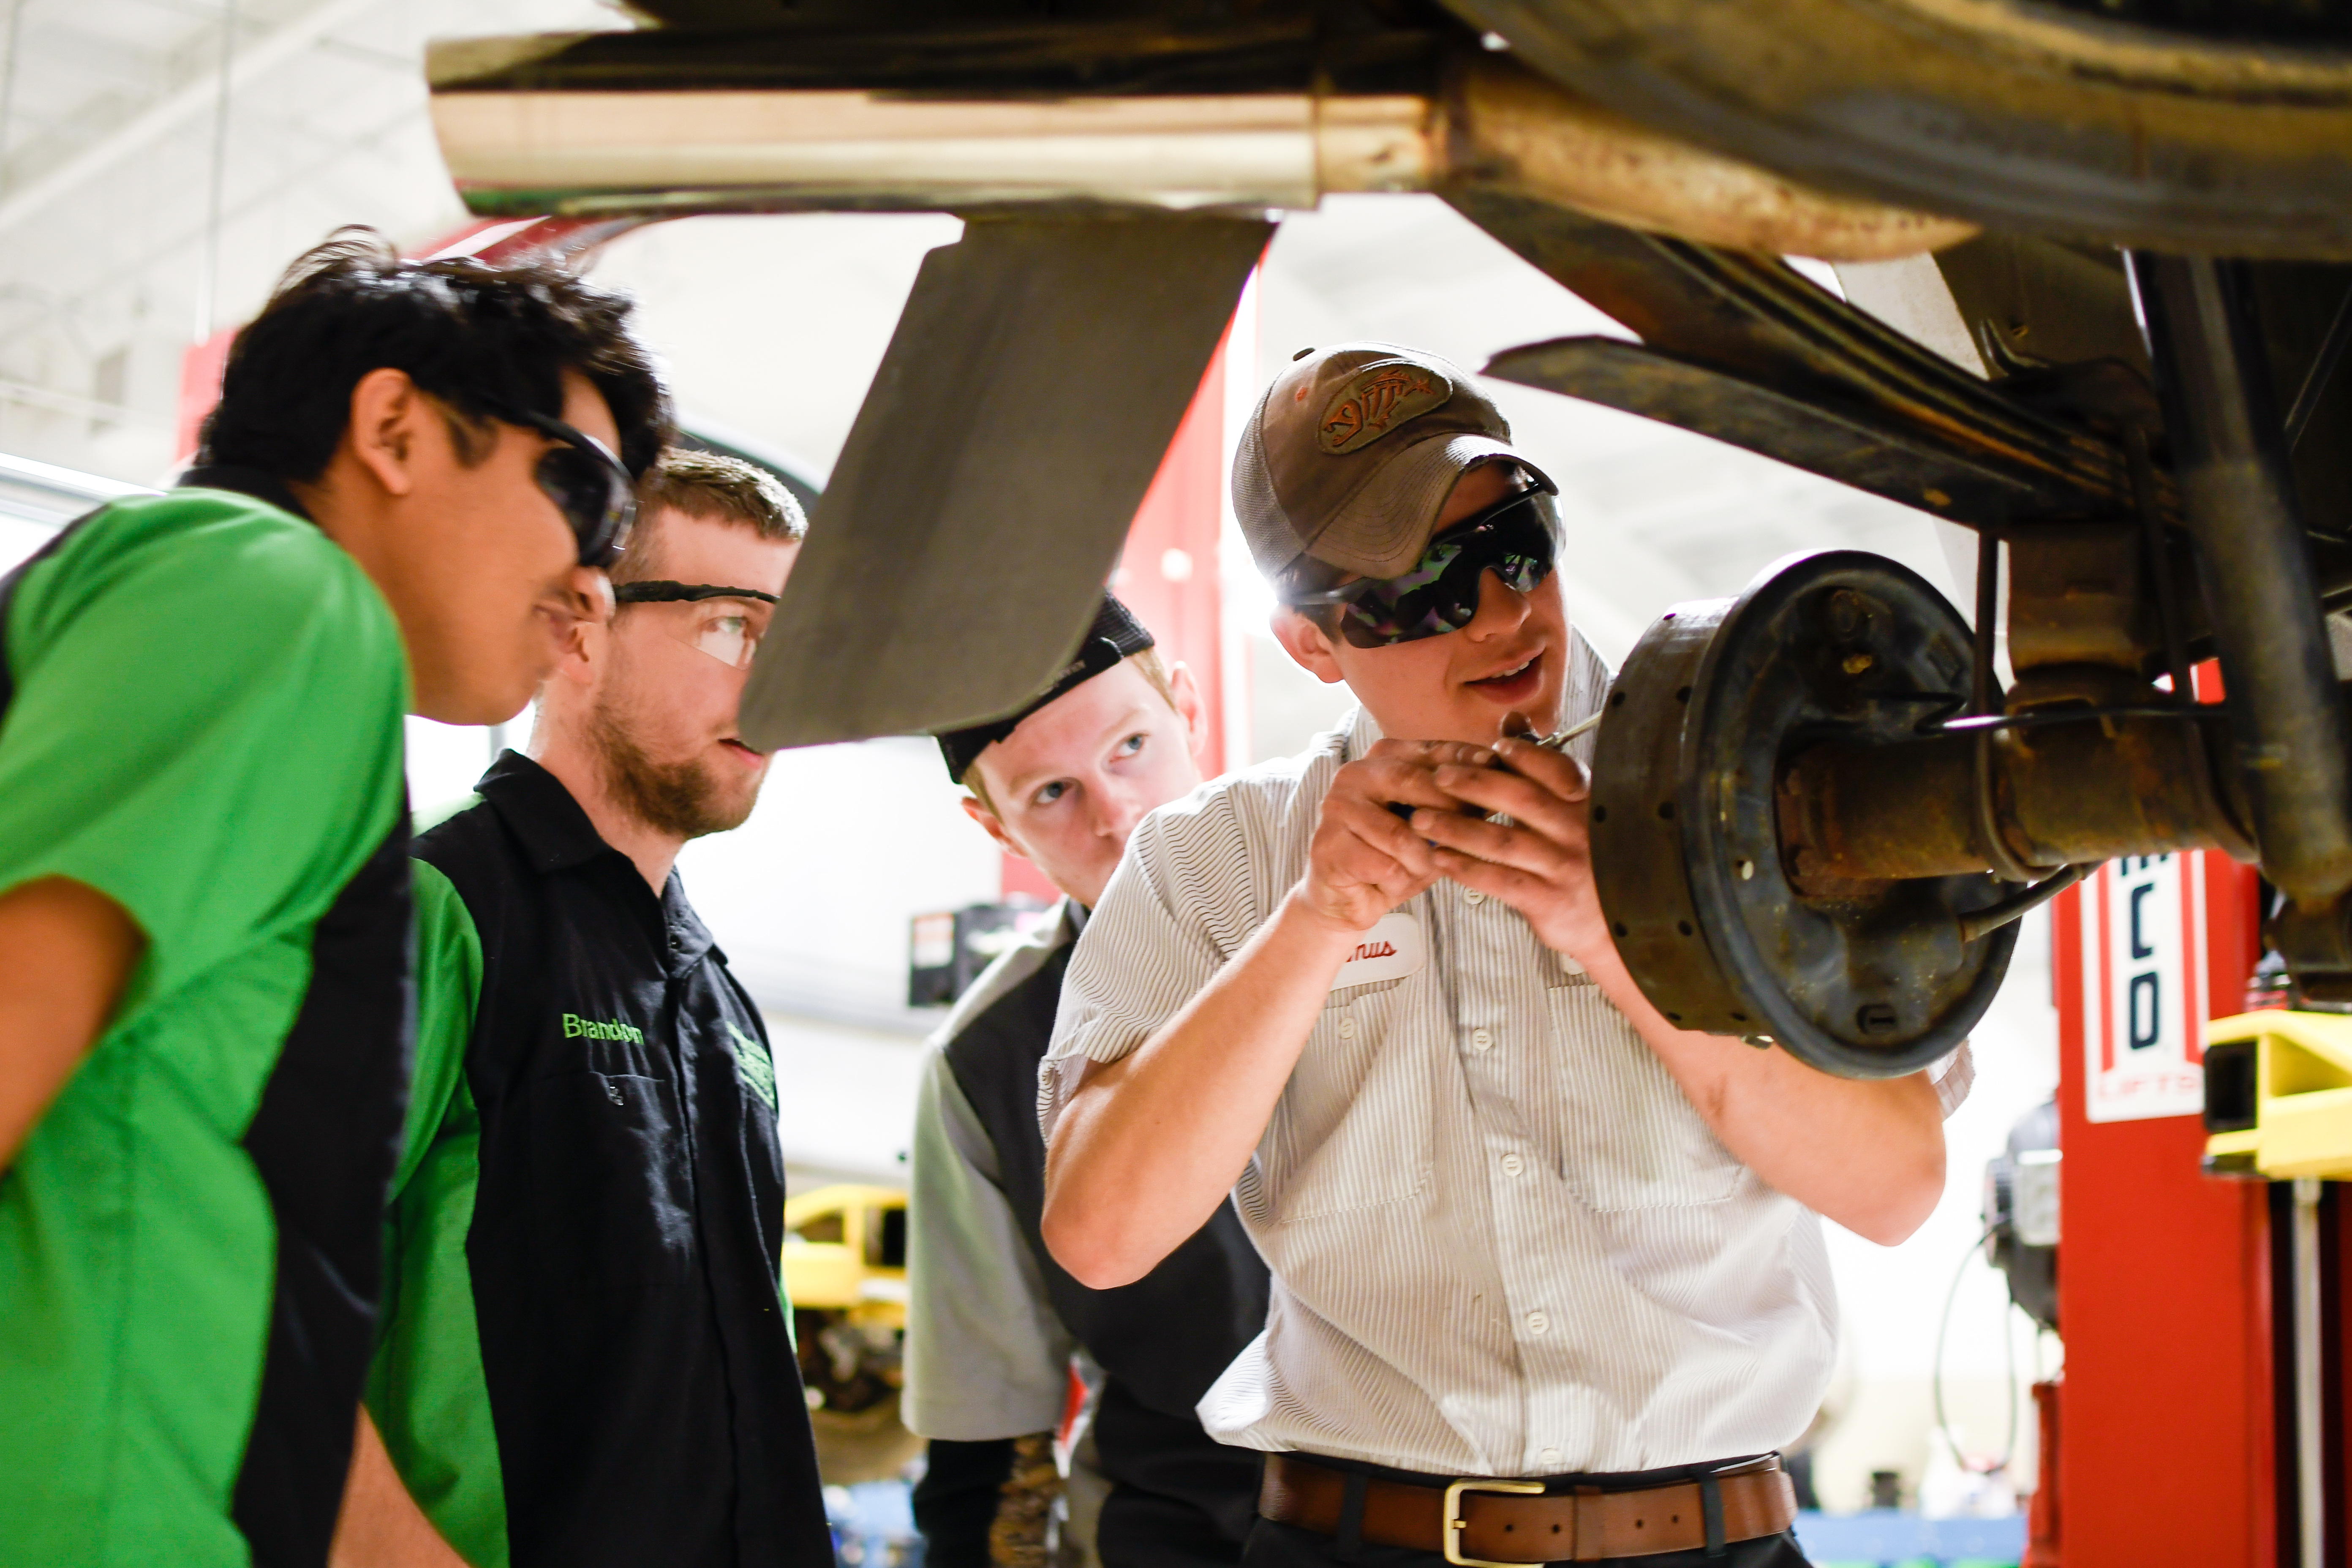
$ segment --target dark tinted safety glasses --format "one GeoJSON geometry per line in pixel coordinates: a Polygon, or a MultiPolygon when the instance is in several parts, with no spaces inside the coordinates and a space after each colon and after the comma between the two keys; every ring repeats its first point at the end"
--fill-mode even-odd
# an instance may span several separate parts
{"type": "Polygon", "coordinates": [[[497,416],[545,434],[555,442],[539,458],[534,474],[537,484],[557,506],[575,533],[581,565],[607,567],[621,552],[636,516],[635,481],[620,460],[596,439],[558,419],[525,410],[496,410],[497,416]]]}
{"type": "Polygon", "coordinates": [[[1359,580],[1289,601],[1296,605],[1336,605],[1343,606],[1339,630],[1350,645],[1373,649],[1442,635],[1465,627],[1476,616],[1485,573],[1493,571],[1516,593],[1528,594],[1555,569],[1556,546],[1544,489],[1527,489],[1506,498],[1433,539],[1419,562],[1409,572],[1392,578],[1359,580]]]}

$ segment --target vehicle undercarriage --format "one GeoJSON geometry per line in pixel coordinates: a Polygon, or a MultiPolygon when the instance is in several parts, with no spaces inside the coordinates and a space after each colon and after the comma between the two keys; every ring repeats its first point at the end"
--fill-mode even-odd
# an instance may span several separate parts
{"type": "Polygon", "coordinates": [[[2306,1005],[2352,1006],[2352,750],[2326,616],[2352,601],[2352,391],[2333,374],[2352,332],[2352,3],[2312,0],[2223,6],[2184,0],[1507,0],[943,5],[908,0],[646,0],[648,31],[440,45],[430,65],[443,150],[473,210],[619,223],[705,212],[945,209],[966,216],[965,238],[929,258],[846,447],[746,701],[745,733],[765,746],[845,740],[972,721],[1013,708],[1070,655],[1126,528],[1278,216],[1337,191],[1430,191],[1634,335],[1533,342],[1495,356],[1486,374],[1671,423],[1913,507],[1979,542],[1971,618],[1895,563],[1850,551],[1782,563],[1736,599],[1675,607],[1627,658],[1601,729],[1591,814],[1596,879],[1622,952],[1667,1016],[1857,1077],[1912,1072],[1963,1039],[2002,980],[2020,916],[2103,859],[2211,848],[2259,862],[2278,900],[2269,931],[2306,1005]],[[1791,254],[1837,265],[1843,299],[1783,262],[1791,254]],[[850,621],[874,658],[846,668],[836,654],[850,621]]]}

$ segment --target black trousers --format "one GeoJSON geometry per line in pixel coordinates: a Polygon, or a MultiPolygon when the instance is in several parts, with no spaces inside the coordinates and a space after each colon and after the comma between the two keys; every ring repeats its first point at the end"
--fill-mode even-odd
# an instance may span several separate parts
{"type": "MultiPolygon", "coordinates": [[[[1256,1521],[1242,1554],[1243,1568],[1447,1568],[1444,1557],[1437,1552],[1366,1543],[1359,1546],[1352,1556],[1342,1558],[1333,1538],[1261,1518],[1256,1521]]],[[[1593,1568],[1811,1568],[1791,1533],[1727,1544],[1724,1556],[1709,1557],[1704,1550],[1606,1560],[1593,1568]]]]}

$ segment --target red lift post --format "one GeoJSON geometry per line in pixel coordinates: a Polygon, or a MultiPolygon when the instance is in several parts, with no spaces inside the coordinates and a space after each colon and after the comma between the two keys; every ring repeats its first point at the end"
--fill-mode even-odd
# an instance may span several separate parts
{"type": "MultiPolygon", "coordinates": [[[[2210,852],[2114,862],[2053,903],[2053,977],[2060,1023],[2061,1234],[2058,1269],[2060,1330],[2066,1346],[2054,1479],[2059,1553],[2033,1568],[2140,1568],[2174,1563],[2210,1568],[2297,1568],[2292,1397],[2280,1377],[2294,1339],[2284,1320],[2284,1207],[2268,1183],[2211,1178],[2200,1171],[2206,1136],[2200,1115],[2205,1020],[2241,1013],[2262,946],[2256,871],[2210,852]]],[[[2328,1398],[2330,1563],[2342,1562],[2341,1381],[2328,1398]]],[[[2325,1320],[2342,1342],[2329,1246],[2325,1320]]],[[[2219,700],[2210,665],[2198,682],[2205,700],[2219,700]]]]}

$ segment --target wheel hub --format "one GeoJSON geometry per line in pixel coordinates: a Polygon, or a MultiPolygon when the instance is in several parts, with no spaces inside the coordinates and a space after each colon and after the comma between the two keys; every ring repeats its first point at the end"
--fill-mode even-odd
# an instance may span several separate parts
{"type": "Polygon", "coordinates": [[[1829,740],[1866,745],[1913,739],[1921,721],[1969,689],[1970,630],[1951,605],[1916,573],[1865,552],[1831,552],[1790,558],[1769,568],[1738,597],[1678,605],[1641,638],[1613,686],[1597,746],[1591,811],[1593,874],[1619,949],[1643,994],[1678,1026],[1779,1045],[1819,1069],[1851,1078],[1886,1078],[1916,1071],[1957,1048],[1990,1005],[2005,973],[2018,932],[2012,924],[1964,941],[1959,920],[2000,902],[2008,889],[1985,873],[1800,887],[1784,861],[1774,799],[1782,771],[1799,752],[1829,740]]]}

